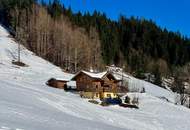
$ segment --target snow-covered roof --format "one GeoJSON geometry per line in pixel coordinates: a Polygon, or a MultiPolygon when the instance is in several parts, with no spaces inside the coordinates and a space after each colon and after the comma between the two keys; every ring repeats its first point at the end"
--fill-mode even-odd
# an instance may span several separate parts
{"type": "Polygon", "coordinates": [[[65,78],[55,78],[56,80],[63,81],[71,81],[69,79],[65,78]]]}
{"type": "Polygon", "coordinates": [[[111,73],[110,73],[107,71],[102,72],[98,73],[90,72],[82,70],[83,71],[78,72],[72,79],[74,79],[78,74],[83,73],[93,78],[100,79],[101,79],[107,74],[112,74],[115,79],[117,80],[121,80],[121,79],[111,73]]]}
{"type": "Polygon", "coordinates": [[[80,71],[82,72],[93,78],[100,78],[100,79],[109,72],[106,72],[108,71],[97,73],[89,72],[85,71],[80,71]]]}

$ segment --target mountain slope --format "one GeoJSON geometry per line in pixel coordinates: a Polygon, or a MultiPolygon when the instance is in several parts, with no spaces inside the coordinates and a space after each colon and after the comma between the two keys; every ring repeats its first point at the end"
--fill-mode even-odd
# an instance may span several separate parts
{"type": "Polygon", "coordinates": [[[166,90],[168,89],[164,89],[153,84],[149,82],[147,82],[143,80],[138,79],[126,73],[123,73],[121,69],[119,70],[121,71],[115,71],[113,68],[112,73],[113,71],[114,75],[121,79],[124,78],[122,79],[128,83],[128,87],[130,91],[136,91],[141,92],[143,89],[144,87],[144,91],[149,94],[156,97],[161,98],[167,99],[170,102],[175,103],[175,99],[177,98],[177,94],[176,94],[171,91],[166,90]],[[123,74],[123,78],[122,76],[123,74]]]}
{"type": "MultiPolygon", "coordinates": [[[[0,130],[7,130],[60,130],[66,129],[75,130],[180,130],[178,129],[188,130],[190,126],[190,110],[186,108],[172,104],[157,98],[154,94],[158,90],[162,89],[155,86],[153,94],[148,92],[143,94],[138,93],[129,95],[135,95],[139,97],[139,110],[133,109],[127,109],[116,106],[104,107],[92,104],[81,98],[76,94],[65,92],[62,90],[46,87],[45,83],[49,78],[54,77],[70,79],[73,75],[62,72],[61,69],[42,59],[36,56],[31,52],[22,47],[21,60],[30,67],[19,67],[11,64],[11,61],[17,58],[17,44],[13,39],[9,38],[6,30],[0,25],[0,130]]],[[[161,93],[166,90],[157,92],[161,93]]],[[[165,93],[163,93],[164,97],[165,93]]]]}

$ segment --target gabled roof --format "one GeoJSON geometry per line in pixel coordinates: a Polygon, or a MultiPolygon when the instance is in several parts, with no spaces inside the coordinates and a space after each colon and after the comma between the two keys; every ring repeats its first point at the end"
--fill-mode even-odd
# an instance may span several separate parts
{"type": "Polygon", "coordinates": [[[94,73],[85,71],[80,71],[82,72],[89,76],[93,78],[99,78],[100,79],[104,77],[104,74],[105,76],[108,72],[107,71],[98,73],[94,73]]]}
{"type": "Polygon", "coordinates": [[[98,73],[96,73],[88,72],[83,70],[79,72],[72,78],[72,80],[76,78],[75,77],[82,73],[86,74],[87,75],[92,78],[98,79],[102,79],[105,75],[111,74],[114,78],[116,80],[122,80],[117,78],[119,77],[117,77],[111,73],[107,71],[102,72],[98,73]]]}

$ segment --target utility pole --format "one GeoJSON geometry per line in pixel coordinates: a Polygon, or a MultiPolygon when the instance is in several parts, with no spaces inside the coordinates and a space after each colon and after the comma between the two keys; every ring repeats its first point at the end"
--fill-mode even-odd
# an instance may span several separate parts
{"type": "MultiPolygon", "coordinates": [[[[20,39],[21,35],[21,30],[19,29],[18,31],[17,28],[18,25],[17,25],[16,26],[17,35],[19,36],[17,36],[18,40],[18,61],[20,64],[20,49],[21,51],[20,47],[21,37],[20,39]]],[[[17,24],[18,24],[19,19],[20,16],[18,15],[20,15],[19,10],[17,16],[18,14],[17,19],[17,20],[16,24],[17,24]]],[[[19,9],[17,10],[21,9],[21,1],[19,1],[19,9]]]]}
{"type": "MultiPolygon", "coordinates": [[[[19,38],[18,47],[18,62],[20,62],[20,49],[21,51],[20,46],[20,40],[19,38]]],[[[19,35],[19,37],[20,37],[20,36],[19,35]]]]}
{"type": "Polygon", "coordinates": [[[78,51],[76,47],[75,50],[75,57],[74,64],[75,64],[74,68],[75,74],[77,71],[77,59],[78,61],[77,57],[77,53],[78,51]]]}
{"type": "MultiPolygon", "coordinates": [[[[17,47],[18,51],[18,57],[17,62],[18,62],[22,61],[20,60],[21,58],[20,59],[21,55],[20,57],[21,45],[20,46],[21,38],[21,32],[19,31],[21,31],[19,27],[18,28],[16,24],[16,37],[18,40],[17,44],[18,42],[18,49],[17,47]]],[[[16,19],[18,20],[18,18],[16,19]]],[[[19,21],[17,21],[17,22],[18,22],[19,21]]]]}

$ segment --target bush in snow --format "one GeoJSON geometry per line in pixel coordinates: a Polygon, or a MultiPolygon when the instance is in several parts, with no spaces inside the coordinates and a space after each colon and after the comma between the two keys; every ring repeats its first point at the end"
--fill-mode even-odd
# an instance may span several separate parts
{"type": "Polygon", "coordinates": [[[137,97],[133,97],[132,101],[130,102],[133,104],[138,105],[139,103],[139,98],[137,97]]]}
{"type": "Polygon", "coordinates": [[[128,104],[130,104],[130,98],[131,97],[127,96],[126,95],[125,100],[124,102],[128,104]]]}
{"type": "Polygon", "coordinates": [[[88,102],[95,104],[99,104],[99,102],[95,100],[88,100],[88,102]]]}
{"type": "Polygon", "coordinates": [[[144,86],[141,91],[141,93],[145,93],[146,92],[144,86]]]}
{"type": "Polygon", "coordinates": [[[100,105],[103,106],[109,106],[109,104],[107,102],[103,101],[102,101],[100,105]]]}
{"type": "Polygon", "coordinates": [[[20,61],[14,61],[13,59],[12,64],[23,67],[27,67],[29,66],[24,63],[20,61]]]}

